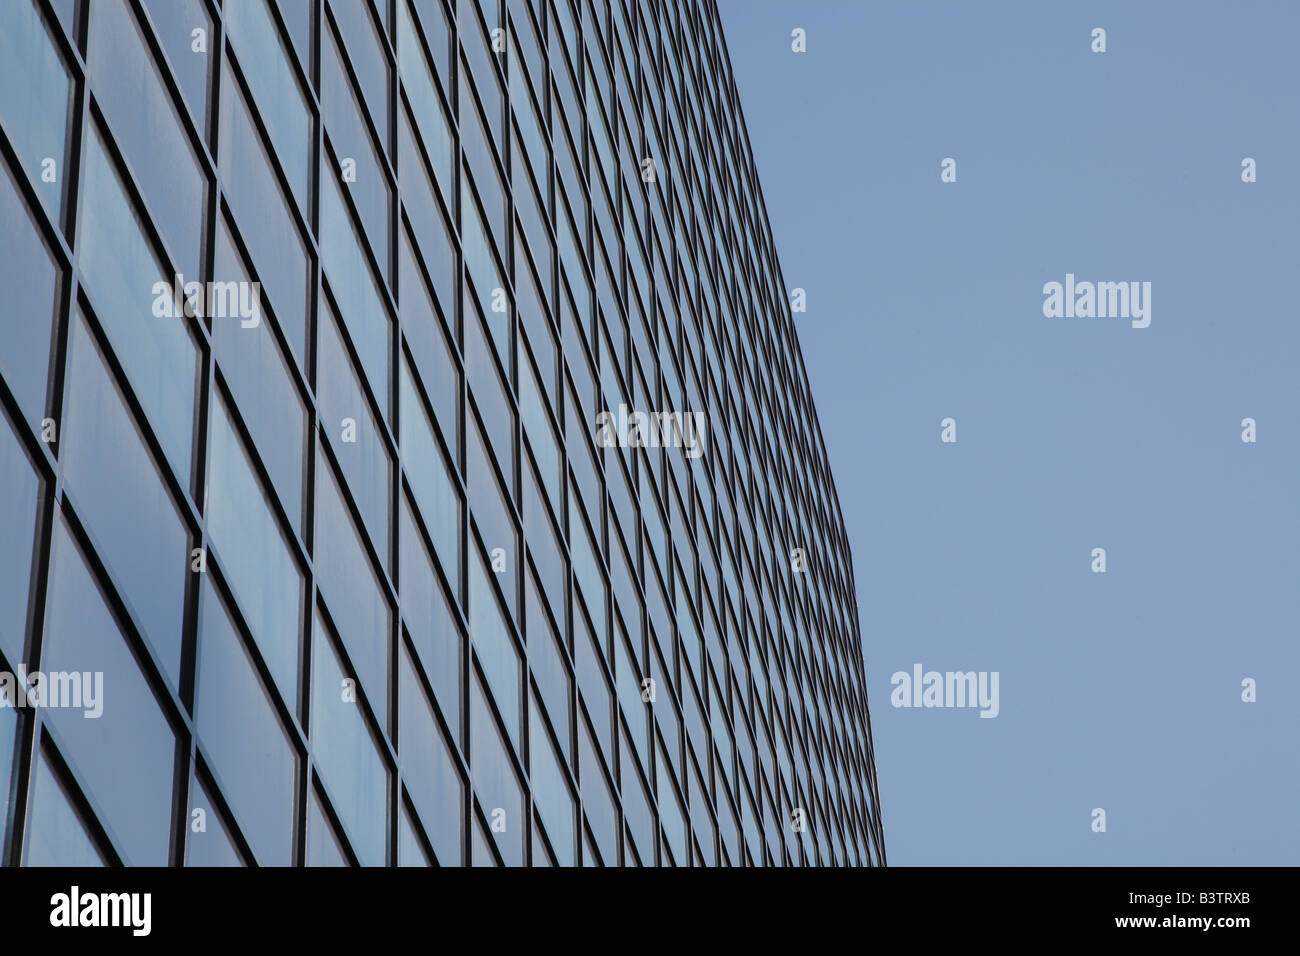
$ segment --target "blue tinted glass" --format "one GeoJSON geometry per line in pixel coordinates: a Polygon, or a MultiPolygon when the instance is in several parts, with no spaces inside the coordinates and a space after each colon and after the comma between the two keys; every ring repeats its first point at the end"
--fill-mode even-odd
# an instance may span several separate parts
{"type": "MultiPolygon", "coordinates": [[[[321,75],[321,107],[332,146],[339,163],[351,165],[351,176],[345,179],[358,210],[365,233],[386,280],[391,282],[389,271],[389,236],[391,197],[387,178],[366,126],[361,107],[343,66],[342,57],[332,31],[327,30],[323,33],[321,75]]],[[[363,16],[365,11],[358,5],[349,3],[363,16]]]]}
{"type": "Polygon", "coordinates": [[[103,0],[89,5],[90,15],[88,63],[92,89],[157,223],[175,265],[187,282],[200,279],[200,247],[206,183],[195,155],[126,0],[103,0]]]}
{"type": "Polygon", "coordinates": [[[400,531],[400,589],[403,617],[424,670],[432,684],[439,706],[455,738],[460,739],[460,677],[464,643],[452,611],[453,606],[435,573],[433,562],[416,527],[409,503],[404,495],[400,531]]]}
{"type": "MultiPolygon", "coordinates": [[[[297,524],[303,520],[303,483],[307,418],[288,365],[270,329],[268,317],[258,305],[252,318],[239,318],[229,313],[211,318],[213,348],[221,370],[288,516],[297,524]]],[[[223,216],[219,223],[214,261],[214,282],[249,282],[249,276],[235,248],[223,216]]]]}
{"type": "Polygon", "coordinates": [[[363,395],[357,374],[345,350],[333,311],[326,302],[322,302],[318,323],[319,333],[317,387],[317,400],[320,420],[349,487],[357,503],[374,546],[386,564],[389,556],[389,525],[392,467],[390,457],[369,403],[363,395]]]}
{"type": "MultiPolygon", "coordinates": [[[[388,143],[388,89],[389,73],[387,61],[383,51],[383,40],[370,14],[366,0],[331,0],[329,7],[339,25],[341,35],[344,39],[350,61],[357,75],[367,110],[375,122],[381,143],[388,143]]],[[[386,10],[389,0],[380,0],[379,6],[386,10]]]]}
{"type": "MultiPolygon", "coordinates": [[[[399,260],[400,309],[404,334],[414,359],[415,369],[426,386],[437,420],[451,447],[457,447],[459,404],[461,377],[454,358],[456,350],[439,318],[432,298],[415,262],[414,254],[407,232],[403,229],[399,260]]],[[[449,278],[443,289],[452,289],[449,278]]]]}
{"type": "Polygon", "coordinates": [[[104,365],[82,317],[78,313],[71,326],[63,440],[63,472],[73,502],[122,589],[125,597],[159,656],[174,687],[180,686],[180,665],[186,579],[190,572],[189,535],[136,427],[104,365]]]}
{"type": "Polygon", "coordinates": [[[480,804],[493,827],[492,835],[507,867],[523,865],[526,830],[525,804],[521,787],[509,756],[509,747],[503,740],[486,702],[487,692],[476,676],[472,681],[470,724],[471,776],[480,804]]]}
{"type": "Polygon", "coordinates": [[[211,19],[202,0],[144,0],[159,40],[176,75],[187,104],[194,117],[201,135],[207,130],[209,106],[208,100],[211,56],[194,50],[197,39],[193,31],[204,30],[206,44],[214,35],[211,19]]]}
{"type": "Polygon", "coordinates": [[[282,694],[296,710],[302,598],[302,578],[283,533],[269,509],[260,486],[221,401],[213,401],[211,410],[207,515],[209,538],[222,562],[221,569],[282,694]]]}
{"type": "Polygon", "coordinates": [[[456,284],[456,251],[452,228],[434,197],[435,193],[426,165],[417,151],[407,112],[403,109],[399,114],[398,133],[398,165],[401,177],[404,206],[417,247],[429,272],[435,295],[447,315],[455,302],[456,284]]]}
{"type": "Polygon", "coordinates": [[[461,231],[466,267],[473,282],[473,293],[488,323],[493,343],[503,365],[508,368],[511,358],[510,323],[510,296],[469,186],[462,180],[461,197],[461,231]]]}
{"type": "Polygon", "coordinates": [[[100,867],[105,865],[104,860],[55,775],[48,758],[42,754],[33,773],[31,797],[31,817],[24,849],[24,865],[37,867],[58,866],[85,867],[100,867]]]}
{"type": "Polygon", "coordinates": [[[185,318],[167,314],[173,304],[173,277],[166,276],[145,236],[138,215],[128,199],[95,130],[90,131],[82,172],[79,239],[80,267],[94,307],[172,465],[184,486],[190,480],[197,369],[197,351],[185,318]]]}
{"type": "Polygon", "coordinates": [[[196,777],[192,777],[190,786],[189,819],[191,824],[186,833],[185,865],[189,867],[232,867],[243,866],[242,862],[218,810],[208,791],[196,777]],[[195,830],[196,810],[202,810],[203,830],[195,830]]]}
{"type": "MultiPolygon", "coordinates": [[[[418,396],[406,361],[402,362],[400,436],[404,470],[443,567],[449,569],[459,569],[460,537],[462,522],[462,507],[459,491],[435,438],[425,406],[418,396]]],[[[459,590],[458,574],[453,571],[453,588],[459,590]]]]}
{"type": "Polygon", "coordinates": [[[536,701],[530,715],[530,773],[534,802],[541,815],[559,863],[566,866],[573,865],[575,857],[574,801],[565,779],[561,764],[541,717],[540,701],[536,701]]]}
{"type": "Polygon", "coordinates": [[[416,121],[418,130],[445,201],[450,205],[453,167],[454,162],[451,124],[444,109],[422,48],[416,34],[414,25],[406,0],[397,0],[397,22],[395,42],[399,72],[416,121]]]}
{"type": "Polygon", "coordinates": [[[522,664],[507,621],[501,610],[487,570],[481,558],[473,555],[469,562],[469,630],[474,647],[512,741],[518,746],[521,732],[521,678],[522,664]]]}
{"type": "Polygon", "coordinates": [[[403,803],[399,817],[398,850],[398,867],[427,867],[431,864],[414,830],[407,807],[403,803]]]}
{"type": "Polygon", "coordinates": [[[34,0],[11,0],[0,5],[0,118],[13,140],[31,181],[37,184],[45,203],[57,222],[61,214],[65,176],[67,139],[72,91],[70,78],[34,0]],[[47,159],[52,161],[53,182],[43,179],[47,159]]]}
{"type": "Polygon", "coordinates": [[[340,867],[349,865],[343,850],[339,845],[338,838],[322,807],[318,796],[313,788],[309,802],[307,826],[306,865],[312,867],[340,867]]]}
{"type": "Polygon", "coordinates": [[[240,827],[261,865],[292,865],[293,837],[297,759],[265,690],[212,585],[205,583],[201,599],[196,711],[197,731],[205,754],[240,827]]]}
{"type": "Polygon", "coordinates": [[[386,723],[389,688],[388,681],[391,628],[391,610],[373,566],[366,554],[357,530],[341,496],[334,473],[322,454],[318,454],[316,479],[315,564],[318,586],[351,659],[358,668],[361,685],[376,711],[386,723]]]}
{"type": "Polygon", "coordinates": [[[401,656],[401,672],[399,730],[402,777],[441,865],[461,865],[461,825],[463,818],[463,788],[460,776],[448,745],[436,723],[427,698],[417,679],[415,667],[405,649],[401,656]]]}
{"type": "Polygon", "coordinates": [[[175,752],[175,736],[62,521],[57,521],[52,548],[42,658],[48,694],[58,683],[51,675],[62,672],[68,681],[60,692],[64,701],[80,699],[81,707],[45,705],[45,720],[52,728],[119,843],[117,848],[128,865],[164,866],[168,860],[175,752]]]}
{"type": "Polygon", "coordinates": [[[311,167],[312,121],[307,102],[290,63],[289,55],[267,6],[267,0],[227,0],[223,7],[227,33],[234,48],[236,58],[248,83],[300,208],[307,209],[311,167]]]}
{"type": "Polygon", "coordinates": [[[252,122],[242,95],[228,67],[224,72],[220,95],[221,109],[219,147],[220,172],[226,187],[225,194],[253,260],[253,265],[300,367],[305,367],[309,265],[306,247],[272,168],[268,153],[252,122]]]}
{"type": "Polygon", "coordinates": [[[14,768],[14,758],[18,722],[17,711],[12,700],[7,695],[4,690],[0,688],[0,697],[5,701],[0,707],[0,809],[4,814],[4,819],[8,819],[8,815],[11,774],[14,768]]]}
{"type": "Polygon", "coordinates": [[[16,320],[6,322],[0,341],[0,372],[17,398],[23,413],[33,430],[39,430],[41,419],[45,416],[51,345],[51,333],[57,296],[58,271],[18,192],[7,165],[0,164],[0,249],[0,288],[5,289],[5,313],[16,320]]]}
{"type": "Polygon", "coordinates": [[[388,772],[358,702],[349,699],[341,663],[327,635],[325,623],[317,615],[313,648],[311,735],[314,761],[358,858],[363,865],[379,866],[385,864],[388,820],[388,772]]]}
{"type": "Polygon", "coordinates": [[[392,324],[374,276],[364,255],[335,177],[331,174],[322,176],[320,211],[321,260],[330,288],[384,417],[388,415],[390,380],[390,350],[392,324]]]}
{"type": "Polygon", "coordinates": [[[0,648],[12,666],[23,661],[27,612],[39,487],[38,479],[5,418],[0,415],[0,648]]]}

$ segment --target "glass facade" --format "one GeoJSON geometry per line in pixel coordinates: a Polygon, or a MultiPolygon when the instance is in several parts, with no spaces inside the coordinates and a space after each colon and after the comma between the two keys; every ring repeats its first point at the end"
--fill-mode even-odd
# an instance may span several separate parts
{"type": "Polygon", "coordinates": [[[708,0],[7,0],[0,8],[0,672],[0,766],[6,864],[375,865],[882,865],[884,852],[851,558],[718,21],[708,0]],[[611,441],[603,413],[632,424],[611,441]]]}

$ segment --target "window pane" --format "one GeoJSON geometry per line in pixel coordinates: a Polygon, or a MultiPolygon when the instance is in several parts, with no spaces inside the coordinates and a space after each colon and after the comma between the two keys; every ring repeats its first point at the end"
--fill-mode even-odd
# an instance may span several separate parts
{"type": "Polygon", "coordinates": [[[222,82],[219,148],[220,172],[226,188],[224,193],[252,257],[252,262],[300,367],[305,367],[309,265],[307,250],[271,166],[267,151],[251,120],[243,96],[227,66],[222,82]]]}
{"type": "MultiPolygon", "coordinates": [[[[407,232],[403,228],[399,264],[400,309],[404,334],[414,359],[415,368],[428,390],[436,418],[451,447],[458,447],[459,400],[461,392],[461,376],[454,359],[456,350],[439,318],[427,286],[415,263],[414,253],[407,232]]],[[[444,291],[453,289],[449,266],[444,291]]]]}
{"type": "Polygon", "coordinates": [[[187,104],[195,119],[200,133],[206,135],[208,116],[208,102],[211,56],[193,52],[194,30],[203,29],[210,43],[215,34],[209,16],[202,0],[144,0],[161,44],[176,75],[187,104]]]}
{"type": "Polygon", "coordinates": [[[346,352],[333,310],[322,301],[318,324],[320,333],[318,349],[317,400],[321,422],[349,487],[356,500],[372,542],[386,565],[389,557],[389,524],[392,463],[370,405],[363,395],[356,370],[346,352]]]}
{"type": "Polygon", "coordinates": [[[471,681],[471,776],[480,804],[495,832],[491,833],[506,866],[522,866],[524,861],[526,825],[524,796],[509,755],[509,747],[502,738],[486,702],[487,691],[475,676],[471,681]]]}
{"type": "Polygon", "coordinates": [[[389,696],[388,676],[391,629],[391,611],[379,580],[359,538],[357,530],[341,496],[335,475],[322,454],[317,455],[315,567],[319,589],[350,657],[357,668],[361,685],[381,720],[386,722],[389,696]]]}
{"type": "Polygon", "coordinates": [[[60,866],[79,867],[101,867],[105,865],[104,860],[55,775],[47,757],[42,753],[33,774],[31,820],[25,839],[24,865],[36,867],[60,866]]]}
{"type": "Polygon", "coordinates": [[[225,0],[224,13],[227,33],[234,48],[237,61],[245,77],[300,208],[308,209],[311,163],[312,121],[306,100],[291,66],[288,52],[264,0],[225,0]]]}
{"type": "Polygon", "coordinates": [[[292,864],[297,759],[273,706],[214,588],[205,582],[200,611],[199,659],[196,727],[205,754],[239,825],[260,864],[284,866],[292,864]]]}
{"type": "Polygon", "coordinates": [[[85,523],[160,659],[174,687],[179,687],[186,578],[189,573],[189,534],[125,405],[100,356],[79,312],[71,326],[64,426],[63,461],[65,480],[80,518],[85,523]]]}
{"type": "Polygon", "coordinates": [[[126,0],[108,0],[89,4],[90,15],[88,64],[92,88],[116,141],[120,146],[161,232],[175,266],[188,282],[200,279],[200,242],[207,184],[154,61],[126,0]]]}
{"type": "Polygon", "coordinates": [[[399,565],[401,574],[400,589],[403,617],[420,661],[432,684],[438,705],[455,738],[460,740],[460,679],[464,642],[452,611],[453,606],[435,573],[433,562],[417,529],[409,503],[403,496],[399,565]]]}
{"type": "MultiPolygon", "coordinates": [[[[307,417],[288,365],[259,305],[260,322],[247,328],[244,320],[229,314],[212,318],[212,346],[221,370],[287,514],[299,526],[303,519],[303,485],[307,417]]],[[[213,279],[217,282],[250,282],[249,276],[235,247],[224,216],[218,224],[213,279]]]]}
{"type": "MultiPolygon", "coordinates": [[[[510,326],[510,296],[484,227],[483,222],[468,185],[462,181],[461,198],[461,231],[466,267],[473,284],[473,295],[489,325],[493,344],[503,365],[508,367],[511,359],[510,326]]],[[[472,294],[467,287],[466,294],[469,298],[472,294]]]]}
{"type": "Polygon", "coordinates": [[[381,413],[387,419],[389,409],[391,321],[373,273],[362,250],[335,176],[327,171],[322,177],[320,211],[320,235],[322,263],[330,288],[357,353],[363,370],[380,405],[381,413]]]}
{"type": "Polygon", "coordinates": [[[312,788],[309,803],[307,825],[306,865],[312,867],[341,867],[349,865],[344,852],[340,846],[332,825],[326,816],[314,788],[312,788]]]}
{"type": "Polygon", "coordinates": [[[397,0],[396,50],[399,72],[417,122],[418,129],[445,201],[450,205],[453,163],[451,124],[444,110],[421,45],[416,35],[411,15],[405,0],[397,0]]]}
{"type": "Polygon", "coordinates": [[[37,185],[48,208],[57,222],[61,215],[66,166],[66,151],[72,92],[72,85],[65,66],[34,0],[11,0],[0,5],[0,118],[11,136],[31,181],[37,185]],[[54,161],[55,182],[43,182],[41,165],[48,158],[54,161]]]}
{"type": "MultiPolygon", "coordinates": [[[[39,483],[30,463],[4,417],[0,415],[0,648],[12,666],[24,661],[25,633],[39,491],[39,483]]],[[[0,775],[0,787],[5,778],[0,775]]]]}
{"type": "Polygon", "coordinates": [[[398,843],[398,866],[403,867],[426,867],[431,865],[423,847],[415,833],[407,807],[403,803],[400,809],[398,843]]]}
{"type": "Polygon", "coordinates": [[[95,130],[88,137],[81,185],[80,266],[93,305],[173,467],[184,486],[190,481],[197,368],[197,350],[184,317],[155,317],[146,306],[146,289],[157,307],[161,302],[171,306],[173,278],[165,274],[95,130]]]}
{"type": "Polygon", "coordinates": [[[185,867],[238,867],[244,865],[241,860],[215,802],[211,798],[207,789],[195,775],[191,780],[188,818],[191,822],[186,831],[186,844],[185,867]],[[203,810],[204,830],[196,832],[194,826],[196,810],[203,810]]]}
{"type": "MultiPolygon", "coordinates": [[[[16,397],[30,428],[38,430],[41,419],[45,416],[53,321],[58,294],[58,271],[20,196],[6,164],[0,163],[0,237],[0,288],[5,289],[5,312],[15,320],[5,322],[4,334],[0,338],[0,373],[16,397]]],[[[0,48],[6,39],[0,33],[0,48]]],[[[3,7],[7,10],[19,5],[13,4],[3,7]]],[[[8,81],[0,78],[0,88],[8,81]]]]}
{"type": "Polygon", "coordinates": [[[443,567],[450,570],[454,589],[459,591],[458,571],[463,510],[459,490],[435,438],[425,407],[415,388],[407,363],[403,361],[400,427],[403,465],[417,505],[426,524],[443,567]]]}
{"type": "Polygon", "coordinates": [[[0,813],[4,814],[4,819],[8,819],[9,799],[12,775],[15,769],[14,764],[18,718],[15,702],[4,689],[0,688],[0,727],[0,813]]]}
{"type": "Polygon", "coordinates": [[[295,711],[298,699],[298,671],[302,600],[302,578],[283,533],[269,509],[259,483],[220,399],[213,402],[210,430],[207,532],[221,562],[221,569],[281,692],[295,711]]]}
{"type": "Polygon", "coordinates": [[[342,665],[326,633],[326,626],[318,614],[314,623],[311,734],[315,764],[362,865],[380,866],[385,864],[388,820],[388,773],[358,702],[345,699],[342,665]]]}
{"type": "Polygon", "coordinates": [[[429,701],[417,679],[415,666],[404,646],[401,658],[401,674],[399,732],[403,779],[440,864],[446,866],[458,866],[462,864],[461,837],[464,793],[461,778],[450,749],[430,710],[429,701]]]}
{"type": "Polygon", "coordinates": [[[494,698],[513,742],[518,747],[521,730],[521,662],[508,624],[502,612],[484,564],[479,556],[471,556],[469,563],[469,632],[481,666],[486,675],[494,698]]]}
{"type": "Polygon", "coordinates": [[[106,823],[120,842],[118,848],[128,865],[162,866],[168,862],[174,765],[176,756],[174,733],[100,594],[62,520],[58,520],[54,534],[41,668],[47,675],[58,670],[80,674],[82,708],[46,707],[45,719],[82,777],[81,781],[106,815],[106,823]]]}
{"type": "Polygon", "coordinates": [[[575,833],[574,824],[575,804],[561,767],[561,762],[555,750],[541,716],[540,701],[536,701],[530,719],[530,767],[534,802],[541,815],[560,865],[573,866],[575,859],[575,833]]]}
{"type": "MultiPolygon", "coordinates": [[[[382,143],[388,144],[388,87],[389,75],[387,61],[382,51],[383,41],[368,8],[366,0],[331,0],[329,7],[339,25],[340,33],[344,38],[349,58],[356,73],[366,104],[367,111],[374,120],[382,143]]],[[[389,0],[380,0],[379,7],[386,8],[389,0]]]]}
{"type": "MultiPolygon", "coordinates": [[[[362,110],[342,62],[342,56],[332,30],[324,30],[321,52],[321,107],[332,147],[340,163],[352,163],[352,179],[347,181],[349,191],[357,207],[365,233],[380,265],[384,281],[391,283],[388,239],[390,222],[391,198],[387,177],[363,118],[362,110]]],[[[352,2],[358,15],[366,16],[360,4],[352,2]]]]}

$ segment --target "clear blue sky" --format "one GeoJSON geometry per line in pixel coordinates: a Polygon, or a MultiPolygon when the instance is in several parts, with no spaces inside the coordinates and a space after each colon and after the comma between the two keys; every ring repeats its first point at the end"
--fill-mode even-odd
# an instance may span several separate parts
{"type": "Polygon", "coordinates": [[[787,286],[807,289],[808,311],[795,319],[853,550],[888,856],[897,864],[1300,864],[1300,176],[1300,3],[958,3],[720,1],[725,33],[787,286]],[[973,710],[891,708],[890,675],[920,662],[926,669],[1000,672],[1000,716],[981,720],[973,710]],[[1152,282],[1150,328],[1115,319],[1044,318],[1042,286],[1072,272],[1081,280],[1152,282]],[[940,443],[940,419],[956,419],[957,444],[940,443]],[[1107,29],[1107,53],[1090,52],[1092,28],[1107,29]],[[1092,548],[1107,549],[1107,573],[1090,572],[1092,548]],[[807,30],[807,53],[790,52],[792,28],[807,30]],[[957,160],[957,183],[939,182],[944,157],[957,160]],[[1244,417],[1257,419],[1258,443],[1240,441],[1244,417]],[[1092,808],[1106,808],[1107,833],[1091,832],[1092,808]],[[1256,159],[1258,182],[1241,182],[1242,158],[1256,159]],[[1241,680],[1257,680],[1258,702],[1242,703],[1241,680]]]}

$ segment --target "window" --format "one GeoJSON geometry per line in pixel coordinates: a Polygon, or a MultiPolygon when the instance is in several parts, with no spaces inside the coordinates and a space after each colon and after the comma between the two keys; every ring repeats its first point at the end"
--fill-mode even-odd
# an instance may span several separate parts
{"type": "Polygon", "coordinates": [[[64,671],[80,675],[82,707],[47,707],[44,719],[69,757],[118,842],[117,849],[127,865],[163,866],[169,857],[176,743],[174,733],[103,599],[62,519],[56,522],[52,550],[41,667],[45,673],[64,671]]]}
{"type": "Polygon", "coordinates": [[[200,249],[207,185],[197,159],[127,0],[109,0],[88,5],[90,15],[88,65],[92,90],[131,169],[153,217],[157,220],[175,268],[190,282],[200,279],[200,249]]]}
{"type": "MultiPolygon", "coordinates": [[[[27,457],[5,418],[0,414],[0,648],[12,667],[24,661],[26,624],[39,490],[39,482],[27,457]]],[[[0,772],[0,781],[6,779],[0,772]]]]}
{"type": "Polygon", "coordinates": [[[105,865],[104,858],[92,839],[52,768],[49,757],[42,752],[32,773],[31,820],[24,847],[24,865],[34,867],[60,866],[77,867],[101,867],[105,865]]]}
{"type": "Polygon", "coordinates": [[[154,316],[146,305],[146,294],[171,306],[173,278],[166,274],[144,234],[139,218],[113,168],[96,129],[89,131],[82,174],[79,235],[80,265],[93,306],[166,453],[183,486],[190,482],[198,355],[184,316],[154,316]]]}
{"type": "Polygon", "coordinates": [[[297,709],[299,655],[303,583],[300,571],[283,533],[268,506],[261,487],[221,400],[215,400],[211,407],[207,524],[209,537],[244,618],[280,690],[293,711],[297,709]]]}
{"type": "MultiPolygon", "coordinates": [[[[366,0],[331,0],[329,7],[339,26],[339,34],[345,38],[347,53],[358,79],[365,102],[365,108],[376,124],[383,150],[388,149],[388,95],[389,73],[383,50],[384,43],[371,15],[366,0]]],[[[379,6],[386,9],[389,0],[380,0],[379,6]]]]}
{"type": "Polygon", "coordinates": [[[540,813],[560,865],[571,866],[575,863],[575,804],[562,769],[562,762],[555,750],[545,725],[539,701],[535,701],[530,716],[531,779],[534,801],[540,813]]]}
{"type": "Polygon", "coordinates": [[[226,30],[235,51],[235,56],[251,90],[300,208],[307,211],[310,185],[312,150],[312,119],[306,100],[291,66],[291,60],[265,0],[226,0],[224,7],[226,30]]]}
{"type": "Polygon", "coordinates": [[[316,767],[361,865],[382,866],[386,860],[389,780],[388,771],[360,706],[347,698],[343,666],[328,635],[325,623],[317,613],[314,627],[311,726],[311,740],[316,767]]]}
{"type": "Polygon", "coordinates": [[[173,71],[176,75],[188,106],[195,119],[200,134],[206,136],[209,112],[210,69],[211,56],[194,54],[194,30],[203,30],[209,42],[215,34],[204,0],[144,0],[156,33],[173,71]]]}
{"type": "Polygon", "coordinates": [[[344,867],[350,865],[341,846],[332,824],[326,816],[315,788],[312,788],[309,800],[307,824],[306,865],[310,867],[344,867]]]}
{"type": "Polygon", "coordinates": [[[239,867],[243,863],[220,813],[207,788],[196,775],[190,779],[189,820],[203,819],[204,829],[196,830],[193,824],[186,831],[185,867],[239,867]],[[196,819],[196,813],[201,812],[202,816],[196,819]]]}
{"type": "Polygon", "coordinates": [[[251,119],[244,97],[227,65],[223,73],[218,157],[227,200],[243,235],[264,291],[270,301],[300,368],[305,368],[307,321],[307,299],[310,269],[307,250],[286,198],[274,174],[269,155],[251,119]]]}
{"type": "MultiPolygon", "coordinates": [[[[451,123],[444,108],[415,29],[406,0],[397,0],[397,22],[395,43],[399,72],[423,141],[444,199],[450,205],[452,198],[454,163],[451,123]]],[[[435,15],[434,20],[440,19],[440,15],[435,15]]]]}
{"type": "MultiPolygon", "coordinates": [[[[386,281],[390,281],[389,232],[392,201],[387,175],[366,126],[356,95],[344,69],[341,52],[332,30],[323,30],[321,76],[321,105],[330,141],[339,163],[352,166],[352,178],[345,181],[358,209],[364,230],[386,281]]],[[[358,16],[366,17],[363,4],[353,1],[343,5],[353,8],[358,16]]]]}
{"type": "MultiPolygon", "coordinates": [[[[0,116],[24,164],[28,177],[38,188],[55,221],[61,217],[66,177],[66,158],[73,89],[66,67],[35,0],[12,0],[0,6],[0,116]],[[48,161],[53,164],[54,182],[45,182],[41,175],[48,161]]],[[[6,215],[1,221],[10,222],[6,215]]]]}
{"type": "Polygon", "coordinates": [[[70,335],[66,401],[63,428],[63,470],[71,499],[122,589],[122,594],[154,647],[173,686],[179,688],[185,591],[190,561],[188,532],[158,473],[154,463],[91,338],[80,313],[73,320],[70,335]]]}
{"type": "MultiPolygon", "coordinates": [[[[414,360],[415,369],[428,389],[435,416],[451,447],[458,447],[459,402],[461,391],[461,375],[455,360],[456,349],[439,317],[432,298],[417,265],[408,232],[403,228],[400,246],[399,276],[402,328],[414,360]]],[[[449,263],[444,292],[455,291],[449,263]]]]}
{"type": "MultiPolygon", "coordinates": [[[[271,330],[268,317],[259,305],[260,320],[256,326],[245,327],[246,320],[229,315],[212,318],[212,343],[218,364],[252,437],[258,453],[272,479],[272,485],[292,522],[300,526],[303,520],[303,490],[307,417],[291,372],[271,330]]],[[[248,274],[237,252],[224,216],[219,221],[214,262],[214,282],[249,282],[248,274]]]]}
{"type": "Polygon", "coordinates": [[[469,632],[479,663],[487,677],[488,683],[512,741],[518,747],[521,733],[521,680],[522,664],[508,623],[502,612],[483,560],[474,555],[469,562],[469,632]]]}
{"type": "Polygon", "coordinates": [[[241,829],[260,865],[285,866],[293,863],[293,833],[297,768],[297,759],[266,691],[212,584],[206,582],[201,596],[196,706],[196,726],[204,756],[211,760],[212,769],[241,829]]]}
{"type": "Polygon", "coordinates": [[[460,587],[459,573],[463,508],[457,483],[437,443],[425,406],[416,389],[408,364],[403,360],[401,387],[400,443],[403,456],[403,464],[415,501],[424,519],[441,564],[453,581],[453,589],[459,593],[460,587]]]}
{"type": "Polygon", "coordinates": [[[443,588],[434,569],[433,561],[417,528],[409,501],[403,496],[400,531],[400,589],[403,618],[420,662],[433,687],[438,706],[455,739],[461,739],[461,682],[464,641],[452,609],[455,605],[443,588]]]}
{"type": "MultiPolygon", "coordinates": [[[[14,394],[30,427],[37,430],[46,413],[47,383],[50,367],[52,328],[58,296],[59,272],[30,216],[6,164],[0,163],[0,273],[0,288],[5,289],[5,311],[25,320],[6,322],[4,334],[0,339],[0,372],[14,394]]],[[[8,4],[3,10],[13,10],[18,4],[8,4]]],[[[0,31],[0,48],[7,41],[0,31]]],[[[0,60],[0,74],[7,68],[0,60]]],[[[7,80],[0,79],[0,90],[7,80]]]]}
{"type": "Polygon", "coordinates": [[[390,350],[392,326],[382,294],[360,244],[335,175],[327,171],[322,177],[320,211],[321,259],[329,286],[358,355],[361,366],[379,403],[382,416],[387,418],[390,398],[390,350]]]}
{"type": "Polygon", "coordinates": [[[480,806],[494,828],[491,835],[506,866],[521,866],[524,861],[527,822],[524,795],[512,763],[509,746],[503,739],[487,703],[488,693],[476,676],[472,681],[470,726],[471,774],[480,806]]]}
{"type": "Polygon", "coordinates": [[[401,656],[399,734],[402,777],[440,864],[458,866],[462,864],[461,835],[464,812],[464,794],[461,776],[446,740],[435,722],[428,700],[416,676],[416,666],[404,644],[401,656]]]}
{"type": "Polygon", "coordinates": [[[317,401],[321,424],[361,512],[366,529],[381,561],[387,564],[389,553],[390,498],[392,483],[392,463],[385,440],[368,401],[363,395],[357,374],[344,346],[334,313],[327,302],[322,302],[318,320],[319,333],[317,387],[317,401]]]}
{"type": "Polygon", "coordinates": [[[317,454],[315,567],[318,585],[342,641],[358,671],[356,676],[381,721],[386,723],[391,635],[391,611],[380,580],[364,549],[356,527],[341,495],[335,474],[323,454],[317,454]]]}

